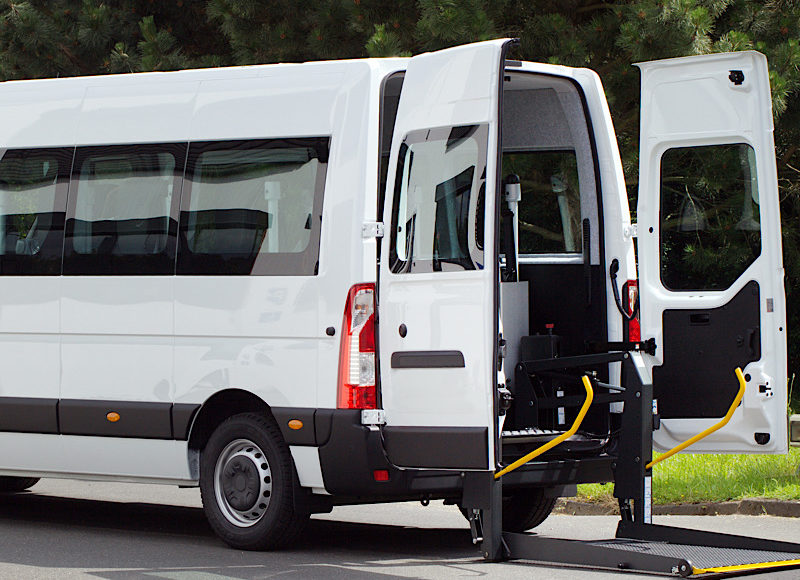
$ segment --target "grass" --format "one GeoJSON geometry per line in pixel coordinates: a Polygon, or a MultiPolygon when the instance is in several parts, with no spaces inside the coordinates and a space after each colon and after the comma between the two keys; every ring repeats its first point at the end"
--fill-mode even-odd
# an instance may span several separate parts
{"type": "MultiPolygon", "coordinates": [[[[653,467],[653,500],[655,504],[729,501],[755,497],[781,499],[800,499],[800,477],[797,470],[800,465],[800,448],[791,448],[788,455],[701,455],[679,454],[653,467]]],[[[578,500],[613,502],[613,484],[586,484],[578,486],[578,500]]]]}

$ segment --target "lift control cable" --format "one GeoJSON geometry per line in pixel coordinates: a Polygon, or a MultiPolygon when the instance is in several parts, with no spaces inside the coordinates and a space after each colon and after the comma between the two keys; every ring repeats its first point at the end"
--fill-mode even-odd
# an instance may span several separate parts
{"type": "Polygon", "coordinates": [[[569,430],[541,446],[507,466],[495,474],[495,480],[521,466],[556,446],[575,434],[580,426],[593,400],[594,395],[590,380],[587,376],[583,375],[582,381],[586,391],[586,398],[575,420],[569,430]]]}
{"type": "Polygon", "coordinates": [[[626,321],[631,321],[636,317],[639,307],[639,300],[638,295],[630,313],[623,307],[620,297],[619,289],[617,283],[617,276],[620,266],[618,259],[614,258],[609,269],[609,274],[612,284],[612,289],[616,306],[623,317],[626,321]]]}
{"type": "Polygon", "coordinates": [[[719,422],[675,447],[663,454],[646,465],[646,469],[649,469],[656,464],[670,457],[725,426],[729,422],[742,399],[745,391],[746,382],[741,369],[737,367],[735,373],[740,385],[739,390],[725,416],[719,422]]]}

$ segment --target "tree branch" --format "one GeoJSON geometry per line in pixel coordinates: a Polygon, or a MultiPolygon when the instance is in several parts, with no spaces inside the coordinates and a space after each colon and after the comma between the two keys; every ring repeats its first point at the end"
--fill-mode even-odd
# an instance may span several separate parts
{"type": "Polygon", "coordinates": [[[781,167],[787,166],[792,157],[798,148],[798,144],[792,144],[789,148],[780,159],[778,162],[778,166],[781,167]]]}
{"type": "Polygon", "coordinates": [[[580,7],[575,10],[576,13],[583,13],[612,8],[616,5],[612,3],[596,3],[598,4],[593,4],[586,6],[580,7]]]}

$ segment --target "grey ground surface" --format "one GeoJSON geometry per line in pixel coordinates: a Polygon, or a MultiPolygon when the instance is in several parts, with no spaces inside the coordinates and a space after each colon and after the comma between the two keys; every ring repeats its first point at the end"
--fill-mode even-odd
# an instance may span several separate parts
{"type": "MultiPolygon", "coordinates": [[[[315,516],[301,541],[291,549],[273,553],[242,552],[227,548],[214,537],[203,518],[198,490],[171,487],[50,480],[43,480],[28,493],[0,498],[0,579],[50,578],[211,580],[265,578],[323,578],[328,579],[393,578],[448,579],[487,576],[493,579],[626,579],[636,574],[580,569],[562,569],[520,562],[484,563],[471,545],[468,526],[456,509],[436,502],[427,507],[412,503],[336,508],[331,514],[315,516]]],[[[800,519],[765,516],[657,516],[657,523],[800,542],[800,519]]],[[[536,532],[545,536],[578,539],[612,538],[617,520],[615,516],[585,516],[553,515],[536,532]]],[[[771,573],[770,578],[799,578],[800,570],[771,573]]]]}

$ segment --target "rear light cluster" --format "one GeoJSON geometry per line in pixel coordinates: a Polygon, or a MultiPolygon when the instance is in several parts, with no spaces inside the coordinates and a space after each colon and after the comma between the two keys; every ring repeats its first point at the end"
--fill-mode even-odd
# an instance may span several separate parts
{"type": "Polygon", "coordinates": [[[624,303],[628,313],[635,313],[632,319],[628,321],[627,328],[627,340],[631,342],[641,342],[641,333],[639,311],[637,307],[639,296],[637,280],[628,280],[623,288],[623,296],[627,298],[627,303],[624,303]]]}
{"type": "Polygon", "coordinates": [[[355,284],[349,291],[344,312],[342,337],[340,351],[338,384],[337,407],[341,409],[373,409],[377,408],[376,383],[375,321],[375,285],[371,283],[355,284]]]}

